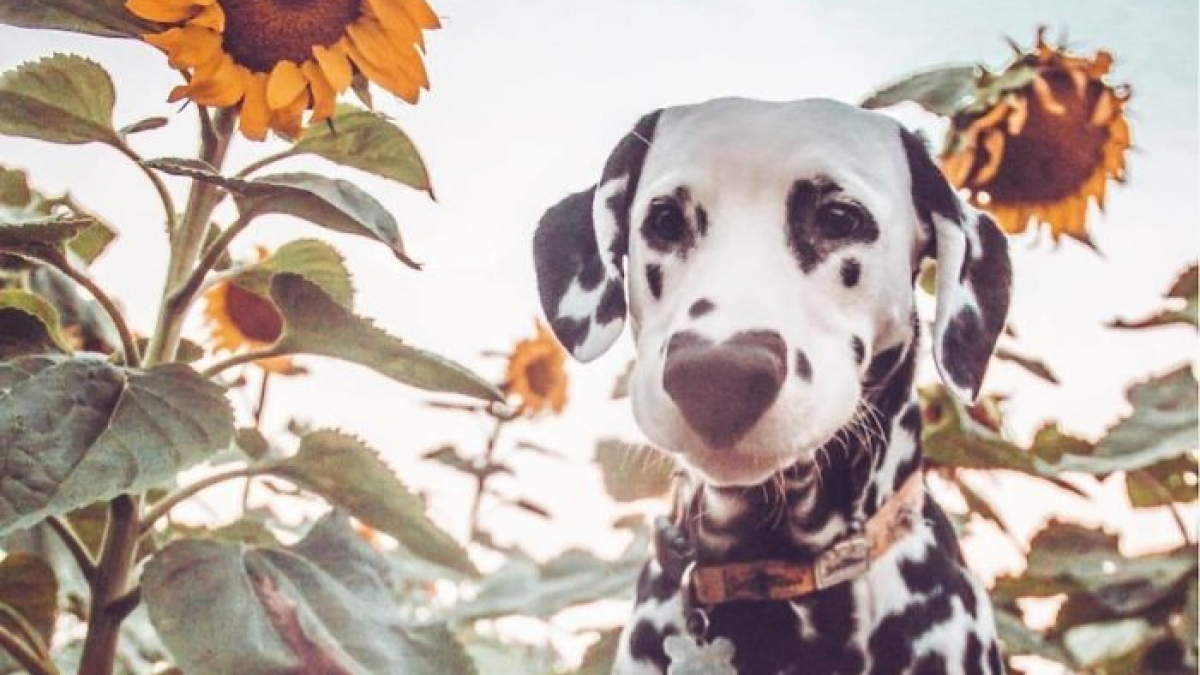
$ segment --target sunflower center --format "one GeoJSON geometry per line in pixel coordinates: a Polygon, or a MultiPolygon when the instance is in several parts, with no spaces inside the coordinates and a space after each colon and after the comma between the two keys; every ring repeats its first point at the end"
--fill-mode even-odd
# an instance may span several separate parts
{"type": "Polygon", "coordinates": [[[550,358],[539,358],[530,363],[526,369],[526,376],[530,392],[541,398],[546,398],[551,392],[557,379],[557,370],[550,358]]]}
{"type": "Polygon", "coordinates": [[[1000,202],[1057,202],[1076,194],[1085,184],[1090,176],[1104,167],[1104,148],[1109,136],[1108,125],[1093,125],[1090,119],[1104,88],[1100,82],[1090,81],[1081,93],[1066,72],[1050,70],[1040,73],[1064,111],[1048,111],[1035,96],[1028,94],[1028,117],[1022,132],[1006,139],[1002,162],[992,181],[979,187],[1000,202]]]}
{"type": "Polygon", "coordinates": [[[257,295],[234,284],[229,284],[226,290],[226,309],[230,322],[248,339],[268,344],[274,343],[280,336],[282,328],[282,317],[271,303],[257,295]]]}
{"type": "Polygon", "coordinates": [[[286,60],[299,64],[312,58],[312,46],[329,46],[345,35],[345,28],[360,18],[363,0],[218,0],[226,16],[226,23],[223,39],[224,50],[238,63],[256,72],[269,72],[279,61],[286,60]]]}

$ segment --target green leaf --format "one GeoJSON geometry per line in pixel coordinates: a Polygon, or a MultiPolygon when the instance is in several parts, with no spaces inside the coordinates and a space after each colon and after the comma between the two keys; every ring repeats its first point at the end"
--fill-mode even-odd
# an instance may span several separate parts
{"type": "Polygon", "coordinates": [[[449,632],[440,627],[413,627],[400,621],[400,608],[393,597],[387,561],[353,533],[346,515],[335,512],[319,521],[302,541],[290,548],[262,548],[215,541],[183,540],[170,544],[149,561],[142,576],[143,593],[153,623],[182,671],[210,675],[265,675],[306,672],[336,675],[391,673],[411,675],[454,675],[474,673],[468,658],[449,632]]]}
{"type": "Polygon", "coordinates": [[[41,297],[21,290],[0,290],[0,358],[7,359],[37,353],[49,352],[70,353],[71,349],[62,338],[58,314],[52,306],[41,297]]]}
{"type": "Polygon", "coordinates": [[[5,448],[0,487],[0,534],[121,494],[140,493],[174,478],[176,473],[203,460],[228,445],[233,433],[232,415],[222,390],[183,365],[169,364],[146,370],[125,369],[94,358],[57,359],[29,357],[8,363],[0,376],[0,385],[8,389],[0,397],[0,447],[5,448]]]}
{"type": "Polygon", "coordinates": [[[72,55],[56,55],[35,62],[27,63],[0,76],[0,133],[68,144],[96,142],[118,145],[121,141],[111,125],[115,94],[111,79],[102,66],[88,59],[72,55]]]}
{"type": "Polygon", "coordinates": [[[424,503],[403,485],[377,453],[357,439],[334,431],[316,431],[305,436],[296,455],[272,465],[271,472],[321,496],[363,522],[395,538],[412,553],[427,560],[476,577],[478,572],[461,545],[428,518],[424,503]]]}
{"type": "Polygon", "coordinates": [[[571,606],[607,598],[620,598],[630,594],[648,555],[648,542],[645,536],[639,536],[617,560],[611,561],[598,558],[592,553],[576,549],[568,550],[540,567],[531,560],[515,558],[483,581],[475,598],[452,607],[448,613],[450,619],[463,621],[514,615],[531,616],[546,619],[571,606]]]}
{"type": "Polygon", "coordinates": [[[149,32],[157,32],[157,26],[134,15],[125,8],[125,0],[21,0],[16,2],[0,2],[0,23],[19,27],[63,30],[105,37],[134,38],[149,32]]]}
{"type": "Polygon", "coordinates": [[[299,172],[275,174],[249,180],[223,176],[201,160],[164,158],[146,161],[147,166],[169,174],[183,176],[220,186],[233,193],[243,217],[254,217],[270,214],[292,215],[334,231],[356,235],[379,241],[389,247],[397,258],[407,265],[416,269],[421,267],[407,256],[396,222],[390,213],[374,198],[348,181],[299,172]]]}
{"type": "Polygon", "coordinates": [[[597,441],[594,453],[594,460],[600,467],[606,491],[615,501],[624,502],[660,497],[669,490],[675,469],[674,464],[669,458],[647,446],[637,446],[615,439],[608,438],[597,441]]]}
{"type": "Polygon", "coordinates": [[[125,126],[118,130],[118,135],[125,136],[158,129],[166,126],[170,122],[167,118],[159,116],[151,116],[125,126]]]}
{"type": "Polygon", "coordinates": [[[1179,457],[1194,456],[1197,448],[1198,403],[1197,382],[1189,366],[1132,386],[1127,393],[1133,407],[1132,413],[1109,430],[1090,455],[1065,455],[1060,464],[1062,470],[1075,471],[1103,476],[1116,471],[1130,471],[1147,467],[1179,457]]]}
{"type": "Polygon", "coordinates": [[[1009,655],[1034,655],[1062,663],[1069,663],[1069,657],[1058,645],[1046,639],[1044,635],[1027,627],[1021,618],[1001,608],[997,607],[993,610],[997,631],[1004,647],[1004,652],[1009,655]]]}
{"type": "Polygon", "coordinates": [[[21,249],[39,245],[58,247],[64,244],[87,265],[93,262],[107,247],[116,236],[115,229],[94,214],[82,208],[67,194],[52,199],[30,187],[26,171],[0,167],[0,247],[21,249]]]}
{"type": "Polygon", "coordinates": [[[237,429],[235,435],[235,443],[240,450],[248,457],[254,460],[261,460],[267,457],[271,450],[270,444],[265,437],[257,428],[250,427],[237,429]]]}
{"type": "Polygon", "coordinates": [[[1185,503],[1195,502],[1198,498],[1197,476],[1200,472],[1196,455],[1173,458],[1143,469],[1127,472],[1125,476],[1126,487],[1132,506],[1139,508],[1151,508],[1171,505],[1176,502],[1185,503]]]}
{"type": "Polygon", "coordinates": [[[1075,663],[1084,668],[1090,668],[1106,661],[1117,659],[1137,650],[1147,643],[1156,639],[1161,635],[1161,631],[1142,619],[1128,619],[1119,621],[1084,625],[1072,628],[1065,633],[1062,641],[1075,663]]]}
{"type": "Polygon", "coordinates": [[[944,116],[952,116],[964,107],[972,98],[980,72],[977,66],[955,65],[941,67],[911,75],[899,81],[884,87],[867,97],[861,104],[866,109],[884,108],[907,101],[913,102],[936,114],[944,116]]]}
{"type": "Polygon", "coordinates": [[[318,287],[339,305],[351,309],[354,303],[354,291],[349,272],[340,253],[330,245],[315,239],[301,239],[284,244],[267,258],[244,268],[234,279],[238,285],[265,298],[270,298],[270,282],[275,275],[281,273],[297,274],[318,287]]]}
{"type": "Polygon", "coordinates": [[[465,368],[439,356],[410,346],[374,326],[369,320],[356,316],[332,299],[317,286],[297,274],[284,273],[275,275],[271,284],[271,296],[284,319],[284,333],[275,347],[284,354],[306,353],[336,358],[368,367],[381,374],[411,386],[430,391],[457,393],[485,400],[503,401],[503,396],[493,385],[465,368]]]}
{"type": "MultiPolygon", "coordinates": [[[[8,555],[0,563],[0,603],[16,611],[37,633],[48,644],[53,634],[57,611],[57,600],[58,584],[53,570],[43,559],[30,555],[17,553],[8,555]]],[[[0,625],[12,629],[13,625],[0,613],[0,625]]]]}
{"type": "Polygon", "coordinates": [[[383,115],[342,103],[328,123],[310,127],[287,154],[311,153],[331,161],[375,174],[433,195],[426,168],[416,147],[403,131],[383,115]]]}

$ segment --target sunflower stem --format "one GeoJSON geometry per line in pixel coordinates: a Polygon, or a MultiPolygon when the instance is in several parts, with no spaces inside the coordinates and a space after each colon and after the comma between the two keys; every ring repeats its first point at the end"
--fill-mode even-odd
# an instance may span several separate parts
{"type": "MultiPolygon", "coordinates": [[[[183,220],[171,242],[171,252],[164,289],[164,296],[155,331],[148,349],[147,363],[154,364],[174,360],[181,336],[183,318],[186,313],[187,303],[171,302],[171,295],[190,275],[202,248],[211,213],[224,196],[224,192],[215,185],[193,180],[183,220]]],[[[222,167],[233,133],[237,114],[227,109],[220,109],[212,121],[211,133],[206,133],[202,124],[200,159],[218,169],[222,167]]],[[[202,106],[198,106],[203,121],[209,112],[202,106]]]]}
{"type": "Polygon", "coordinates": [[[179,489],[160,500],[146,513],[142,520],[140,536],[144,536],[150,532],[157,521],[166,515],[176,506],[206,489],[220,483],[239,478],[250,478],[270,471],[277,465],[272,462],[266,462],[253,466],[248,466],[236,469],[215,473],[179,489]]]}
{"type": "Polygon", "coordinates": [[[217,362],[202,371],[201,375],[206,378],[211,378],[230,368],[260,360],[286,355],[291,352],[276,345],[266,349],[239,353],[217,362]]]}
{"type": "Polygon", "coordinates": [[[178,227],[178,214],[172,197],[165,183],[157,172],[146,165],[143,158],[124,141],[120,140],[112,143],[113,147],[135,163],[139,168],[149,179],[158,195],[164,209],[166,220],[166,228],[168,236],[172,236],[178,227]]]}
{"type": "Polygon", "coordinates": [[[94,581],[96,574],[96,563],[87,547],[74,529],[65,518],[58,516],[51,516],[46,522],[59,538],[72,556],[85,580],[90,584],[94,581]]]}
{"type": "Polygon", "coordinates": [[[88,291],[102,307],[113,323],[121,339],[124,363],[135,368],[141,363],[141,355],[134,337],[122,313],[110,296],[86,274],[72,265],[60,251],[50,249],[39,254],[39,259],[53,266],[88,291]]]}
{"type": "Polygon", "coordinates": [[[200,260],[181,286],[172,292],[167,300],[167,305],[173,305],[183,312],[191,304],[203,284],[205,277],[215,266],[234,238],[249,225],[254,216],[253,212],[242,215],[223,231],[217,237],[204,251],[200,260]]]}
{"type": "MultiPolygon", "coordinates": [[[[476,486],[469,513],[468,543],[475,541],[479,534],[479,516],[481,508],[483,495],[485,494],[487,482],[494,472],[482,470],[475,474],[476,486]]],[[[509,418],[496,416],[493,429],[488,439],[483,458],[483,468],[491,467],[501,432],[509,418]]]]}
{"type": "Polygon", "coordinates": [[[141,496],[122,495],[110,501],[110,515],[100,560],[92,585],[91,604],[79,675],[112,675],[120,627],[129,610],[113,605],[115,601],[128,595],[131,572],[134,563],[139,535],[139,514],[141,506],[141,496]]]}
{"type": "Polygon", "coordinates": [[[245,179],[251,174],[269,165],[296,155],[300,154],[293,149],[289,149],[275,154],[269,155],[251,163],[235,174],[235,178],[245,179]]]}

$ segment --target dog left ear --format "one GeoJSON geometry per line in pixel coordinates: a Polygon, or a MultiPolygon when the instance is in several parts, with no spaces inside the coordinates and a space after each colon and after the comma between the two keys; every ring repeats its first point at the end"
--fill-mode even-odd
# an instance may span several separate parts
{"type": "Polygon", "coordinates": [[[642,167],[653,139],[660,112],[654,112],[643,117],[610,153],[599,182],[592,188],[569,196],[548,210],[540,221],[535,234],[533,250],[540,297],[544,311],[558,340],[578,360],[588,362],[606,351],[618,337],[624,324],[627,308],[625,292],[624,263],[628,250],[630,211],[640,178],[642,167]]]}
{"type": "Polygon", "coordinates": [[[921,138],[902,130],[902,139],[911,175],[914,206],[919,218],[930,228],[931,244],[926,250],[937,255],[937,302],[933,333],[933,351],[935,362],[944,382],[960,399],[972,401],[977,397],[990,359],[1006,320],[1010,297],[1012,275],[1006,237],[989,215],[973,208],[959,197],[929,155],[921,138]]]}

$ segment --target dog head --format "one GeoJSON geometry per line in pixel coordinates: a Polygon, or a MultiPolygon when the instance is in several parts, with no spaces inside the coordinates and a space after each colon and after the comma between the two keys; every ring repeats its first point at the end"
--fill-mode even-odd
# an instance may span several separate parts
{"type": "Polygon", "coordinates": [[[776,103],[725,99],[645,115],[613,150],[595,187],[565,198],[545,214],[535,235],[534,250],[542,305],[559,340],[580,361],[595,359],[614,342],[628,316],[638,352],[631,385],[635,418],[652,443],[681,457],[716,485],[752,485],[811,455],[857,415],[871,356],[915,339],[913,283],[923,258],[935,255],[939,268],[933,353],[947,387],[964,399],[975,398],[1006,314],[1011,276],[1005,238],[990,218],[961,201],[932,161],[922,142],[889,117],[827,100],[776,103]]]}

